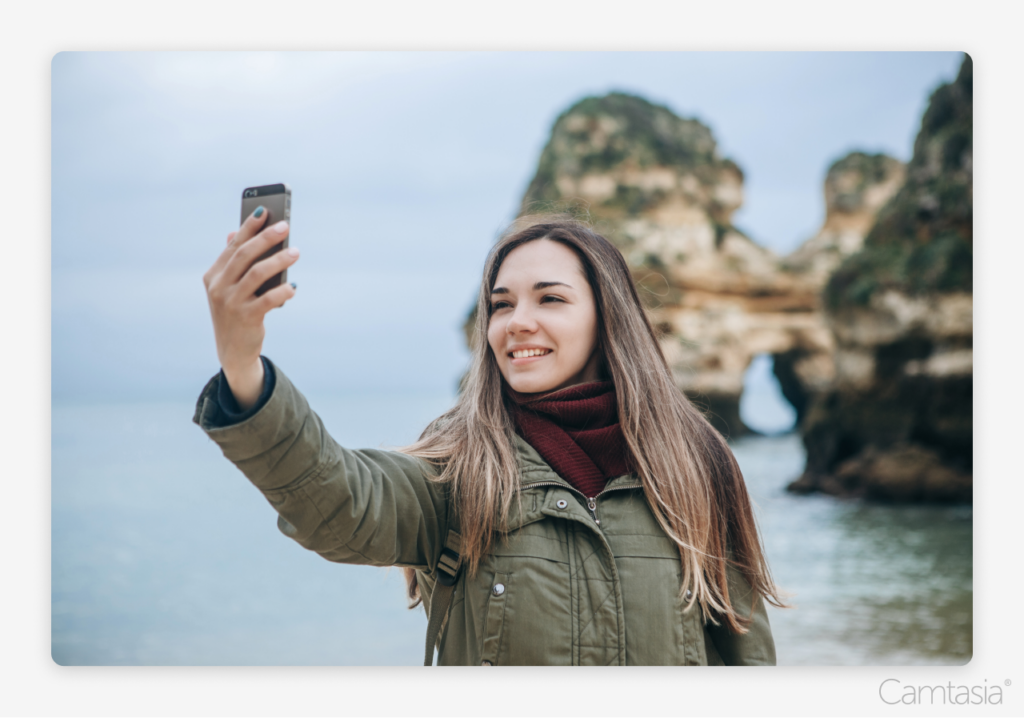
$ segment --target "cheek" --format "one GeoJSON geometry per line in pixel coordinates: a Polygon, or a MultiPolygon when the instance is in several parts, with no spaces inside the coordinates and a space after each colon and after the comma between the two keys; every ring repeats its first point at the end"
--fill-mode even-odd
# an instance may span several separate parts
{"type": "Polygon", "coordinates": [[[573,323],[571,327],[567,327],[567,335],[571,337],[572,353],[575,358],[586,357],[590,355],[596,342],[596,328],[584,318],[583,320],[573,323]]]}
{"type": "Polygon", "coordinates": [[[573,347],[572,356],[574,363],[584,364],[588,361],[596,346],[597,342],[597,331],[596,322],[591,320],[589,317],[585,317],[573,326],[573,347]]]}
{"type": "Polygon", "coordinates": [[[497,321],[491,321],[488,327],[487,334],[487,340],[496,357],[501,357],[502,355],[500,342],[503,334],[502,328],[497,321]]]}

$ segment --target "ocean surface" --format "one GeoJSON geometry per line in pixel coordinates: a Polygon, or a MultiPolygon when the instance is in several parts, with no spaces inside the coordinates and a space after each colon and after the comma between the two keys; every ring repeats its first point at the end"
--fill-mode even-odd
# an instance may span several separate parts
{"type": "MultiPolygon", "coordinates": [[[[421,608],[407,611],[401,570],[330,564],[279,533],[274,510],[191,421],[193,403],[175,402],[52,405],[52,657],[60,665],[419,665],[427,620],[421,608]]],[[[972,653],[972,511],[970,507],[901,507],[787,494],[783,487],[801,472],[805,455],[798,435],[744,437],[732,444],[750,488],[774,577],[790,594],[791,609],[769,609],[780,665],[907,665],[967,663],[972,653]]],[[[413,441],[426,424],[450,405],[451,395],[352,395],[309,398],[338,442],[356,448],[401,445],[413,441]]]]}

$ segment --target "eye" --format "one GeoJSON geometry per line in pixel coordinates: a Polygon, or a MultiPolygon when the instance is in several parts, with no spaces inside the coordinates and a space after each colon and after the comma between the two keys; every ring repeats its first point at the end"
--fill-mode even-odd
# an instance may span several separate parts
{"type": "Polygon", "coordinates": [[[563,298],[553,295],[546,295],[541,299],[541,303],[550,302],[558,302],[565,303],[565,300],[563,298]]]}
{"type": "Polygon", "coordinates": [[[509,302],[505,301],[497,301],[491,303],[490,310],[492,313],[500,309],[512,306],[509,302]]]}

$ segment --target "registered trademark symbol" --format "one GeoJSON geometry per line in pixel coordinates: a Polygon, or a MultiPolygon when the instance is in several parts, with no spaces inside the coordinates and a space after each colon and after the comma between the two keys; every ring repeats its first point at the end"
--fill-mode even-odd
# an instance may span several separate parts
{"type": "Polygon", "coordinates": [[[1008,686],[1012,685],[1011,684],[1011,680],[1010,679],[1006,679],[1005,681],[1005,685],[1008,686]]]}

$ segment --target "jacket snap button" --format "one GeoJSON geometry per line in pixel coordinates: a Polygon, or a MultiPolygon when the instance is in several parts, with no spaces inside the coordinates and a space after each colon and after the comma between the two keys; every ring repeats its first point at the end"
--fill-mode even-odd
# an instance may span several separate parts
{"type": "Polygon", "coordinates": [[[481,663],[481,666],[492,666],[492,664],[491,662],[487,660],[483,660],[481,663]]]}
{"type": "Polygon", "coordinates": [[[499,596],[503,594],[505,590],[504,584],[500,583],[496,583],[493,587],[492,591],[495,596],[499,596]]]}
{"type": "Polygon", "coordinates": [[[692,591],[691,590],[687,590],[686,593],[686,597],[688,600],[691,596],[692,594],[692,591]]]}
{"type": "Polygon", "coordinates": [[[567,506],[567,501],[565,500],[559,500],[556,502],[556,506],[560,509],[565,509],[567,506]]]}

